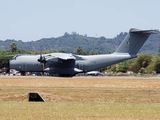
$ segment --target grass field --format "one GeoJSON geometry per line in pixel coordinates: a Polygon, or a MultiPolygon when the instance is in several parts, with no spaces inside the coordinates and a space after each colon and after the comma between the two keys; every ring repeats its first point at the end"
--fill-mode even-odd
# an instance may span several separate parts
{"type": "Polygon", "coordinates": [[[45,119],[53,120],[51,119],[60,120],[111,120],[147,120],[160,120],[160,77],[76,77],[70,78],[48,77],[39,77],[31,76],[27,77],[17,76],[0,76],[0,120],[27,120],[34,119],[47,120],[45,119]],[[37,92],[42,95],[46,102],[45,103],[37,102],[28,102],[28,96],[27,96],[29,92],[37,92]]]}

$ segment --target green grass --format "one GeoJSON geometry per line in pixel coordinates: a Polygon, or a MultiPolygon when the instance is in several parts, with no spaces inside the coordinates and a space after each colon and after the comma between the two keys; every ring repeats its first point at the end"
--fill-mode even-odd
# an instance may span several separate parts
{"type": "Polygon", "coordinates": [[[75,87],[69,88],[68,87],[64,88],[55,88],[57,87],[52,88],[48,87],[49,88],[38,88],[34,87],[30,88],[26,87],[22,88],[22,87],[8,87],[4,88],[1,88],[0,91],[0,101],[15,101],[19,102],[24,101],[25,103],[28,99],[27,95],[28,95],[29,92],[37,92],[41,94],[45,100],[46,102],[50,102],[54,101],[59,102],[59,101],[66,102],[72,101],[77,102],[88,102],[92,101],[95,102],[99,101],[104,102],[126,102],[130,103],[134,102],[141,103],[160,103],[160,89],[127,89],[119,88],[121,89],[113,88],[112,89],[104,88],[93,87],[87,88],[79,88],[75,87]]]}
{"type": "Polygon", "coordinates": [[[27,88],[21,89],[23,88],[13,87],[12,89],[8,88],[2,88],[0,91],[1,98],[0,103],[0,120],[29,120],[33,119],[44,120],[48,120],[52,119],[59,120],[104,120],[108,119],[115,120],[113,119],[120,120],[129,120],[127,119],[134,120],[160,120],[160,89],[154,89],[150,90],[146,89],[136,89],[132,90],[128,89],[119,89],[113,88],[115,89],[102,88],[104,89],[98,88],[27,88]],[[28,102],[27,93],[35,91],[40,93],[46,101],[45,103],[41,102],[40,103],[34,102],[28,102]]]}
{"type": "Polygon", "coordinates": [[[43,103],[13,102],[0,102],[0,119],[3,120],[31,120],[35,119],[40,120],[49,120],[53,119],[58,120],[76,120],[74,119],[81,120],[85,120],[83,119],[92,120],[99,120],[114,119],[119,120],[117,119],[124,120],[129,120],[127,119],[134,120],[136,119],[141,120],[159,120],[160,118],[160,104],[158,103],[130,103],[118,102],[114,103],[108,102],[49,102],[43,103]]]}
{"type": "Polygon", "coordinates": [[[99,78],[98,77],[84,78],[78,77],[69,79],[63,79],[40,77],[2,77],[0,80],[0,120],[53,120],[115,120],[160,120],[160,78],[131,78],[110,78],[105,77],[99,78]],[[28,102],[28,98],[27,96],[29,92],[37,92],[42,95],[46,102],[28,102]]]}

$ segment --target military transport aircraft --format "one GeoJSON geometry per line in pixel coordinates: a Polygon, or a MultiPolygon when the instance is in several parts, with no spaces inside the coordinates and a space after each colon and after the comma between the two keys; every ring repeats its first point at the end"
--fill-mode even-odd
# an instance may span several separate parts
{"type": "Polygon", "coordinates": [[[50,74],[56,74],[60,76],[70,77],[75,75],[79,73],[84,73],[102,68],[110,65],[137,57],[137,53],[148,38],[150,34],[154,34],[156,32],[153,30],[141,30],[133,28],[130,30],[128,34],[122,42],[114,53],[110,54],[90,55],[76,55],[69,53],[54,53],[38,55],[17,55],[12,58],[9,63],[10,65],[10,69],[14,69],[21,72],[22,75],[26,72],[46,72],[50,74]]]}

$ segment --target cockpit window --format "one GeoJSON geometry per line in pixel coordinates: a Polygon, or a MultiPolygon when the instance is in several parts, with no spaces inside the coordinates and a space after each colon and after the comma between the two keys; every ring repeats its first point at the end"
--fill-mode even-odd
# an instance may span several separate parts
{"type": "Polygon", "coordinates": [[[10,60],[16,60],[17,55],[15,56],[10,60]]]}
{"type": "Polygon", "coordinates": [[[16,60],[17,57],[21,55],[16,55],[10,60],[16,60]]]}

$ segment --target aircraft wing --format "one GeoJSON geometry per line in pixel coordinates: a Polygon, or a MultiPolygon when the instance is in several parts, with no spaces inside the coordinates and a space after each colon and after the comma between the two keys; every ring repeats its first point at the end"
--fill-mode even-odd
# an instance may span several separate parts
{"type": "Polygon", "coordinates": [[[55,54],[54,55],[54,56],[60,59],[65,60],[74,59],[75,61],[75,57],[71,54],[61,53],[57,54],[59,53],[55,54]]]}
{"type": "Polygon", "coordinates": [[[57,59],[66,60],[75,60],[76,59],[72,54],[60,53],[52,53],[54,54],[50,54],[46,56],[45,55],[46,61],[51,61],[55,62],[59,60],[57,59]]]}
{"type": "Polygon", "coordinates": [[[75,68],[75,58],[72,54],[62,53],[53,53],[51,54],[50,54],[46,56],[45,55],[45,59],[46,67],[44,71],[46,71],[50,73],[59,74],[65,74],[63,73],[70,74],[74,74],[78,72],[83,72],[80,70],[75,68]]]}

